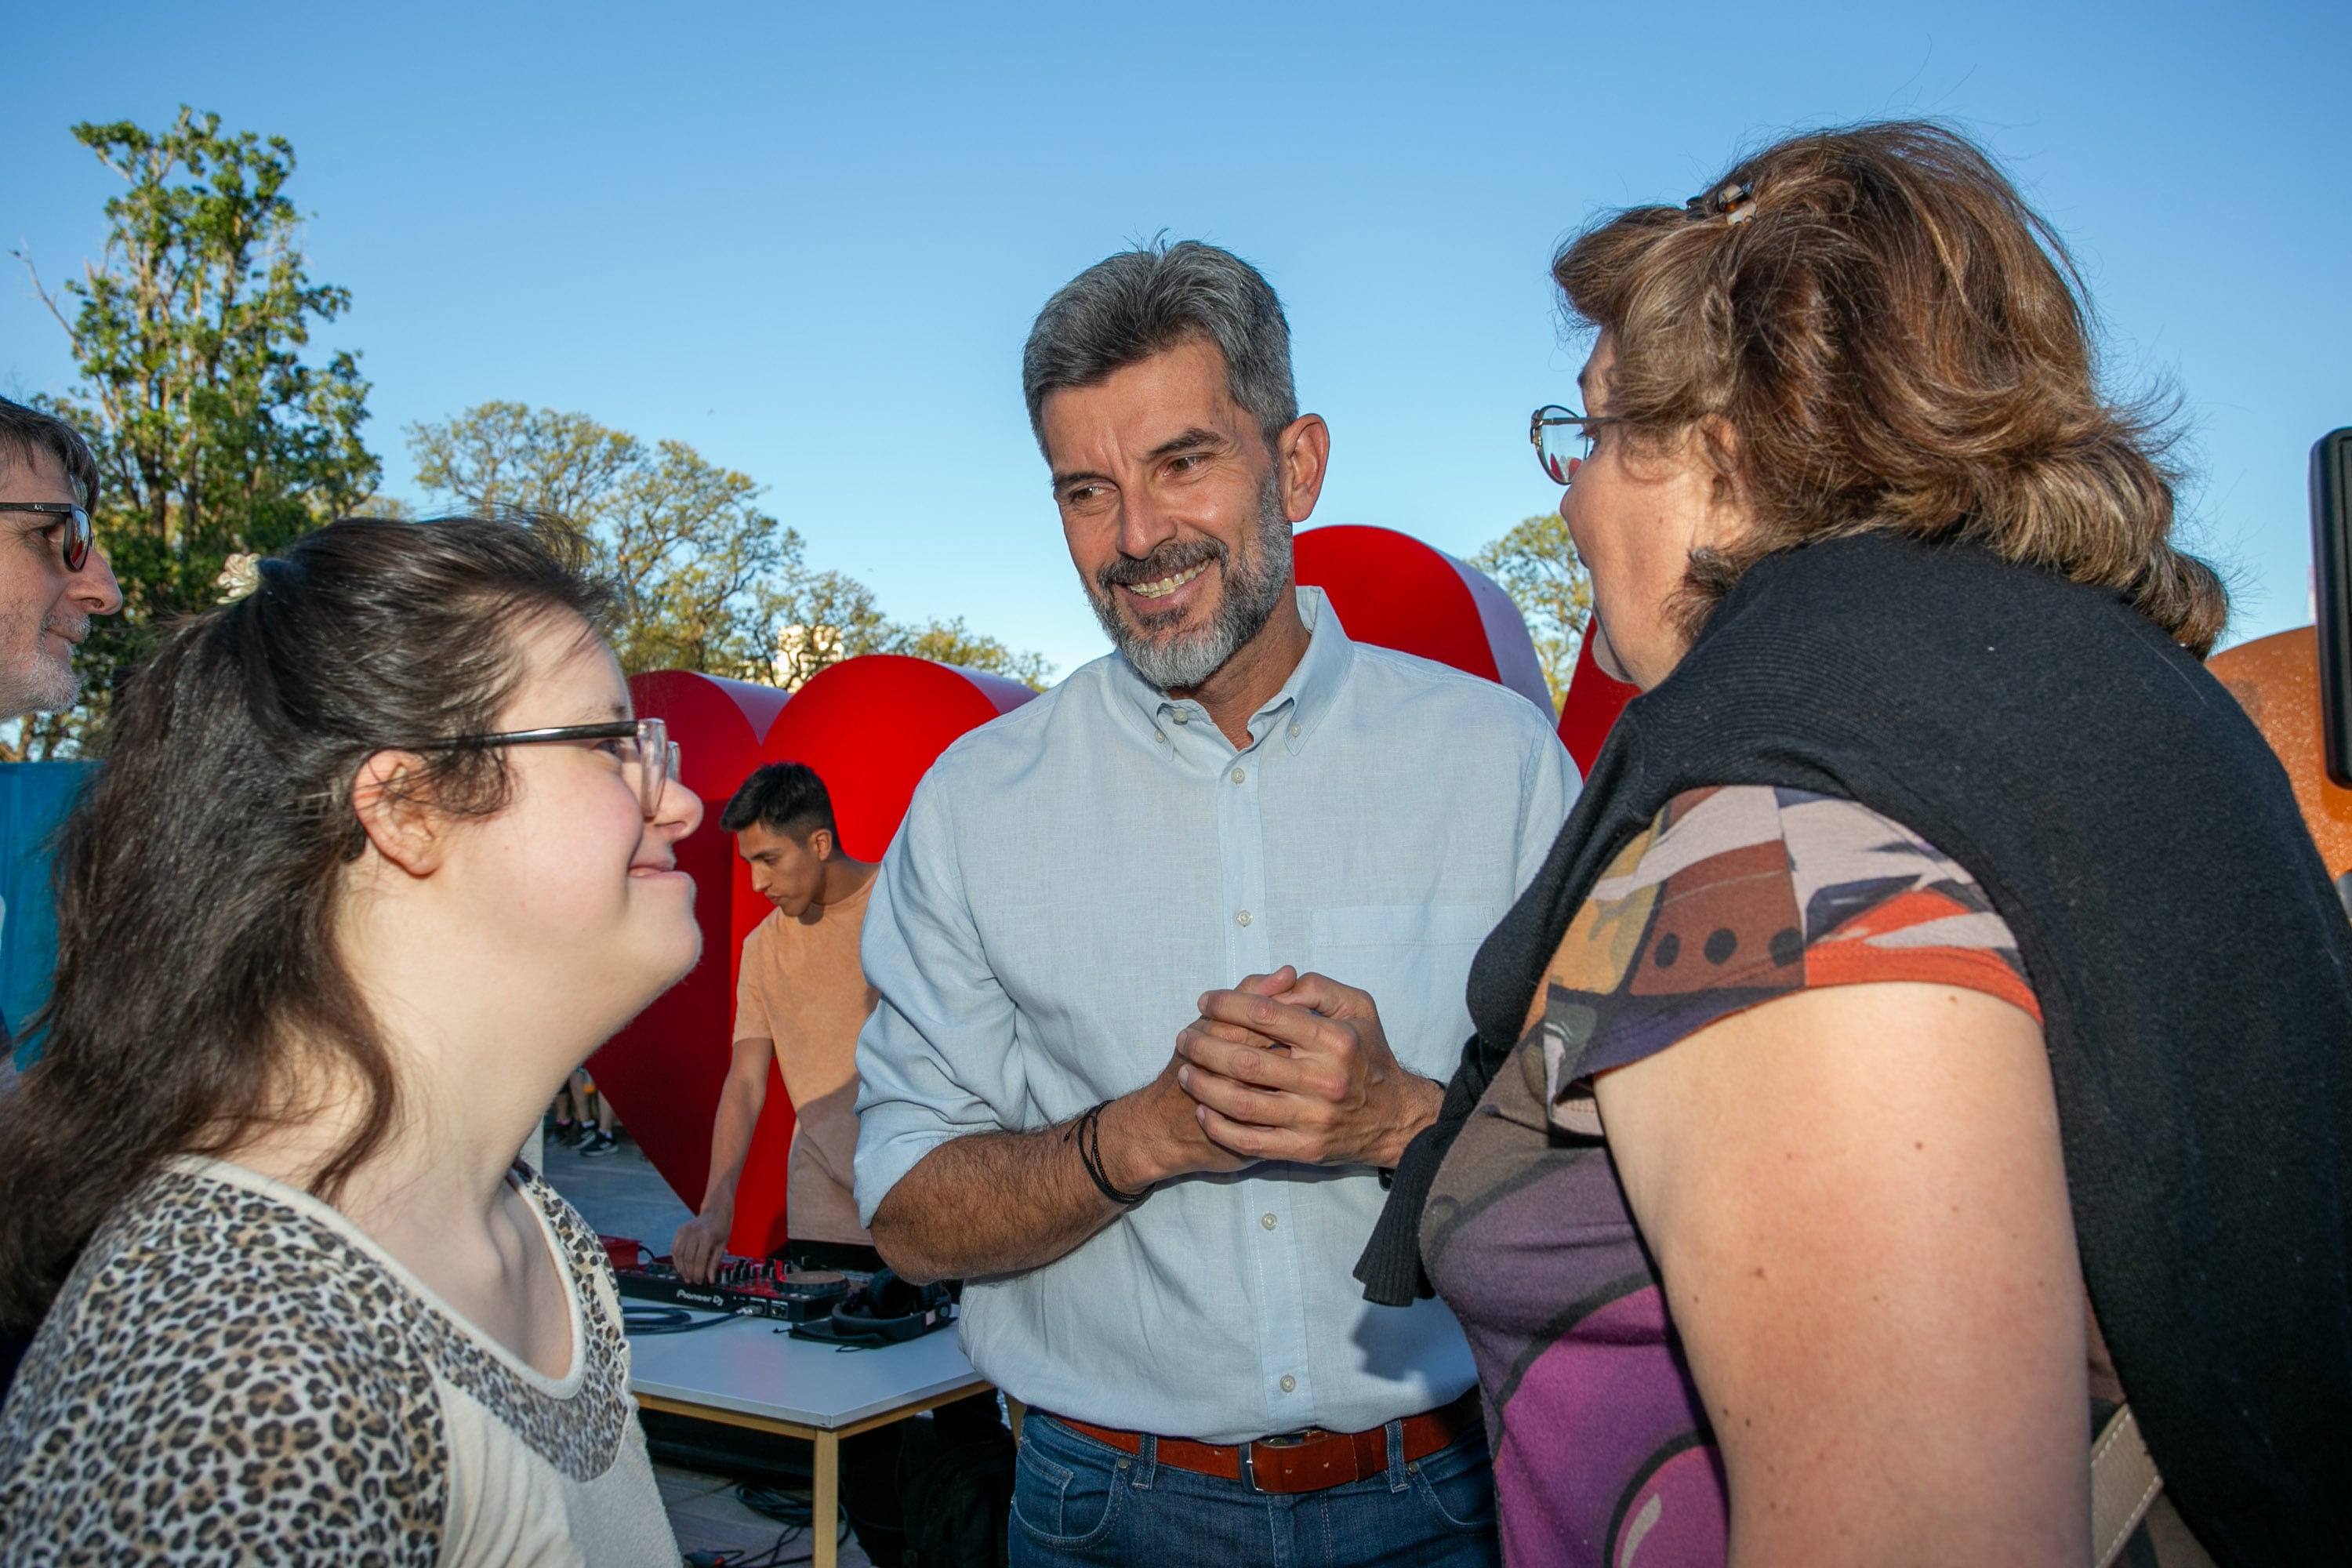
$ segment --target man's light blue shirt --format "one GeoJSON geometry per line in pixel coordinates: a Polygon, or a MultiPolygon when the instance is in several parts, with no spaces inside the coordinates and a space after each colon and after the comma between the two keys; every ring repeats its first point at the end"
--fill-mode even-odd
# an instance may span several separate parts
{"type": "MultiPolygon", "coordinates": [[[[1576,795],[1576,773],[1540,709],[1503,686],[1348,637],[1318,590],[1299,589],[1308,651],[1236,749],[1196,702],[1170,700],[1115,653],[1082,668],[1049,693],[956,741],[924,778],[878,875],[863,930],[862,963],[881,1000],[860,1034],[856,1194],[865,1224],[891,1187],[936,1146],[961,1134],[1044,1127],[1144,1085],[1161,1071],[1202,993],[1291,963],[1369,991],[1401,1064],[1443,1082],[1472,1031],[1464,990],[1475,950],[1538,869],[1576,795]]],[[[1101,1425],[1227,1443],[1314,1426],[1355,1431],[1447,1403],[1475,1381],[1461,1330],[1438,1300],[1402,1310],[1366,1304],[1351,1271],[1385,1197],[1374,1171],[1275,1163],[1170,1183],[1054,1264],[965,1289],[961,1339],[981,1373],[1027,1405],[1101,1425]]],[[[1025,1194],[1011,1190],[981,1199],[1019,1206],[1025,1194]]]]}

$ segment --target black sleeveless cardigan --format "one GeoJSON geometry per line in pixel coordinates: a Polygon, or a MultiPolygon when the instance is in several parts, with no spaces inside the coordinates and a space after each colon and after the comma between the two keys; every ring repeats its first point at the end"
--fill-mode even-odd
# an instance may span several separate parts
{"type": "Polygon", "coordinates": [[[2352,1506],[2352,927],[2305,827],[2281,765],[2237,704],[2199,662],[2115,595],[2001,562],[1986,552],[1868,534],[1767,558],[1742,577],[1670,679],[1626,707],[1540,874],[1476,955],[1468,987],[1476,1028],[1436,1125],[1414,1141],[1357,1273],[1375,1302],[1427,1295],[1416,1231],[1436,1164],[1517,1039],[1536,986],[1573,914],[1609,860],[1677,792],[1706,784],[1779,784],[1853,799],[1906,825],[1972,871],[2015,935],[2043,1016],[2083,1271],[2117,1370],[2177,1506],[2212,1554],[2228,1564],[2338,1561],[2341,1511],[2352,1506]]]}

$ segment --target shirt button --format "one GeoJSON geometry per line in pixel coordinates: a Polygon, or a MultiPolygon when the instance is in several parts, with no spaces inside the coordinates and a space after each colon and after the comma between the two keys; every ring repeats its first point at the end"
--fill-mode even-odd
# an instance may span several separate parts
{"type": "Polygon", "coordinates": [[[1286,1394],[1295,1392],[1297,1385],[1296,1377],[1286,1373],[1280,1380],[1279,1384],[1281,1391],[1286,1394]]]}
{"type": "Polygon", "coordinates": [[[1156,728],[1154,733],[1155,742],[1165,742],[1167,739],[1164,731],[1156,728]]]}
{"type": "Polygon", "coordinates": [[[1293,722],[1288,727],[1287,732],[1290,737],[1297,738],[1302,733],[1301,727],[1298,723],[1293,722]]]}
{"type": "Polygon", "coordinates": [[[1274,1230],[1277,1227],[1278,1222],[1276,1215],[1270,1212],[1262,1215],[1260,1223],[1265,1229],[1270,1231],[1274,1230]]]}
{"type": "Polygon", "coordinates": [[[1244,910],[1238,912],[1235,917],[1237,925],[1244,927],[1249,926],[1252,921],[1252,916],[1249,910],[1244,910]]]}
{"type": "Polygon", "coordinates": [[[1171,713],[1172,721],[1181,725],[1189,723],[1190,714],[1188,710],[1178,710],[1171,713]]]}
{"type": "Polygon", "coordinates": [[[1245,771],[1242,768],[1237,766],[1231,771],[1230,777],[1233,782],[1239,784],[1245,780],[1245,771]]]}

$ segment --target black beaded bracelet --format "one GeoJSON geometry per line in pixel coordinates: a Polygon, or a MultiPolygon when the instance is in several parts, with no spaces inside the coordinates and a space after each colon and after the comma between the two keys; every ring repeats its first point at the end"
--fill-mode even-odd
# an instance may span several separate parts
{"type": "Polygon", "coordinates": [[[1108,1180],[1101,1165],[1099,1148],[1099,1119],[1108,1101],[1097,1104],[1082,1114],[1076,1126],[1075,1132],[1082,1163],[1094,1184],[1106,1198],[1124,1208],[1133,1208],[1150,1195],[1150,1189],[1133,1194],[1122,1192],[1108,1180]]]}

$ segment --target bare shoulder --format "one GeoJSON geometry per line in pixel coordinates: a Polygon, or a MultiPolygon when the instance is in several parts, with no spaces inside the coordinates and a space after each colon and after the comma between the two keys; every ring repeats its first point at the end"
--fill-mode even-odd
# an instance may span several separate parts
{"type": "Polygon", "coordinates": [[[2088,1552],[2084,1311],[2053,1091],[2038,1021],[2009,1000],[1963,986],[1906,980],[1801,990],[1721,1019],[1595,1082],[1601,1120],[1632,1213],[1653,1256],[1730,1476],[1734,1537],[1764,1561],[2078,1562],[2088,1552]]]}

